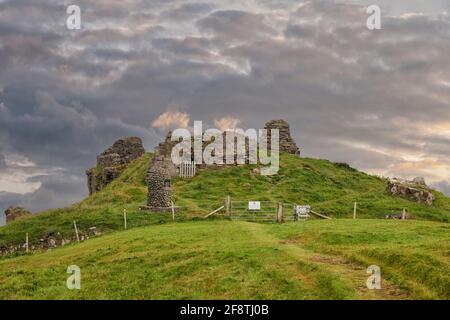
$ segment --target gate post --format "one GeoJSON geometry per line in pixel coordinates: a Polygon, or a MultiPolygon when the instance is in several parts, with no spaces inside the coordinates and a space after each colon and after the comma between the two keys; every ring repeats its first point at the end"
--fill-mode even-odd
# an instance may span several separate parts
{"type": "Polygon", "coordinates": [[[225,210],[227,215],[231,215],[231,199],[230,195],[227,195],[226,199],[225,200],[225,210]]]}

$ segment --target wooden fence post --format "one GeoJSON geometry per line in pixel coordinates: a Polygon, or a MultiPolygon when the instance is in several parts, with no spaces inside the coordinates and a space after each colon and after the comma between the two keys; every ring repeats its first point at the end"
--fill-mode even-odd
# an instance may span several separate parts
{"type": "Polygon", "coordinates": [[[354,219],[356,219],[357,209],[357,202],[354,202],[353,218],[354,219]]]}
{"type": "Polygon", "coordinates": [[[225,207],[226,213],[227,215],[231,215],[231,196],[229,195],[228,194],[225,200],[225,207]]]}
{"type": "Polygon", "coordinates": [[[29,236],[27,232],[26,234],[26,253],[30,252],[29,251],[29,236]]]}
{"type": "Polygon", "coordinates": [[[123,211],[124,225],[124,229],[127,230],[127,212],[125,208],[123,211]]]}
{"type": "Polygon", "coordinates": [[[175,209],[173,201],[171,201],[172,218],[174,222],[175,220],[175,209]]]}
{"type": "Polygon", "coordinates": [[[79,235],[76,223],[76,221],[73,221],[75,231],[77,240],[79,243],[80,241],[79,235]]]}
{"type": "Polygon", "coordinates": [[[277,208],[277,222],[279,223],[283,222],[283,205],[282,203],[278,203],[277,208]]]}
{"type": "Polygon", "coordinates": [[[402,216],[402,220],[405,220],[406,218],[406,210],[407,209],[403,208],[402,216]]]}

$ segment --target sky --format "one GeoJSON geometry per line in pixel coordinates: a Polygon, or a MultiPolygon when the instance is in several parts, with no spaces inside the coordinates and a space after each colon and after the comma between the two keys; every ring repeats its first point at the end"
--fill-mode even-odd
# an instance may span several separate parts
{"type": "Polygon", "coordinates": [[[152,150],[169,129],[191,126],[194,120],[201,120],[209,127],[261,128],[268,120],[282,118],[290,122],[292,134],[305,156],[345,162],[361,170],[382,176],[410,178],[423,175],[429,184],[450,196],[450,0],[362,0],[358,1],[224,0],[99,0],[93,1],[27,0],[0,0],[0,212],[10,205],[21,205],[34,212],[50,208],[66,206],[88,195],[85,169],[95,165],[97,155],[116,140],[128,136],[141,136],[147,150],[152,150]],[[373,4],[381,6],[382,30],[368,30],[366,7],[373,4]],[[81,30],[68,30],[66,8],[70,3],[81,7],[81,30]]]}

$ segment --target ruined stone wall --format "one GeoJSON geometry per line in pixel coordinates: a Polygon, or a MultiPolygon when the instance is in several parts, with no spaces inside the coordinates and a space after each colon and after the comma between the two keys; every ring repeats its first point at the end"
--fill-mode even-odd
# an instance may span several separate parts
{"type": "MultiPolygon", "coordinates": [[[[300,148],[298,148],[290,133],[290,125],[284,120],[272,120],[265,125],[265,129],[269,130],[274,129],[279,129],[280,147],[280,152],[285,152],[300,156],[300,148]]],[[[159,144],[155,152],[155,157],[164,162],[166,168],[171,176],[172,177],[178,176],[178,167],[173,164],[171,158],[172,149],[178,142],[172,142],[171,137],[172,133],[170,131],[164,141],[159,144]]],[[[222,136],[224,144],[223,155],[223,163],[226,164],[226,144],[228,132],[224,131],[222,136]]],[[[234,164],[237,164],[237,141],[238,139],[235,135],[234,152],[234,164]]],[[[246,163],[248,163],[249,155],[249,140],[246,136],[246,149],[245,153],[246,157],[246,163]]],[[[191,160],[194,160],[194,137],[192,137],[191,146],[192,146],[191,153],[191,160]]],[[[267,146],[270,151],[271,146],[270,131],[268,132],[268,142],[267,146]]],[[[202,142],[202,150],[212,142],[208,141],[206,142],[202,142]]],[[[198,164],[199,168],[203,168],[208,167],[204,164],[198,164]]]]}
{"type": "Polygon", "coordinates": [[[7,223],[32,215],[32,213],[25,209],[21,207],[9,207],[9,208],[5,210],[6,222],[7,223]]]}
{"type": "Polygon", "coordinates": [[[145,153],[141,139],[136,137],[131,137],[129,138],[121,139],[116,142],[97,157],[97,166],[86,171],[88,188],[90,195],[101,190],[102,189],[118,177],[125,169],[128,164],[141,156],[145,153]]]}
{"type": "Polygon", "coordinates": [[[178,176],[178,167],[173,164],[171,157],[172,149],[177,143],[176,141],[172,143],[171,138],[172,134],[173,133],[169,132],[166,137],[164,141],[159,144],[156,148],[154,156],[150,165],[150,169],[157,160],[158,162],[158,166],[164,168],[170,177],[174,177],[178,176]]]}
{"type": "MultiPolygon", "coordinates": [[[[300,148],[296,144],[294,140],[291,136],[290,130],[290,126],[288,122],[280,119],[281,120],[272,120],[266,123],[265,128],[266,130],[279,129],[279,140],[280,138],[279,144],[280,152],[284,152],[300,156],[300,148]]],[[[271,150],[271,136],[269,130],[268,135],[268,150],[271,150]]]]}

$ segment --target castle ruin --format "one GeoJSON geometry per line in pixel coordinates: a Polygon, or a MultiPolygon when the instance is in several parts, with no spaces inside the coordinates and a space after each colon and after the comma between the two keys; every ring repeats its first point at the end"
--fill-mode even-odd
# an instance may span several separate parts
{"type": "Polygon", "coordinates": [[[137,137],[129,137],[117,141],[97,157],[97,166],[86,171],[89,191],[90,196],[94,193],[99,191],[105,187],[118,177],[125,169],[129,163],[143,155],[145,152],[141,139],[137,137]]]}

